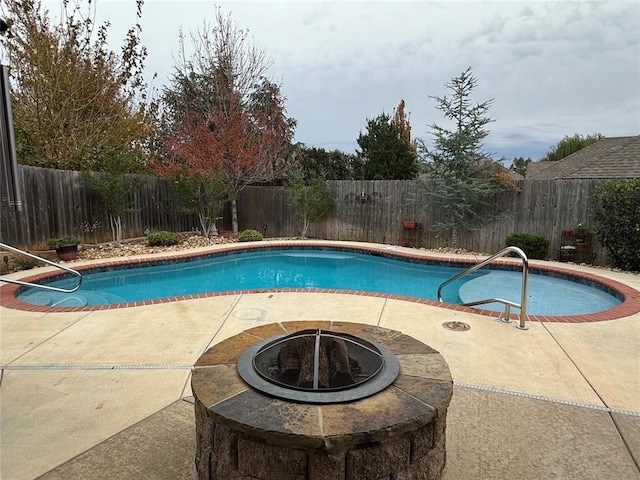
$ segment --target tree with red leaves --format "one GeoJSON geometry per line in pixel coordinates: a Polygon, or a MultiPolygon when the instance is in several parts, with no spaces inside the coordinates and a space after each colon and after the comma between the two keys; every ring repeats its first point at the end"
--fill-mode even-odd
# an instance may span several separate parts
{"type": "MultiPolygon", "coordinates": [[[[232,203],[233,232],[238,232],[236,202],[237,194],[249,184],[270,182],[282,176],[288,165],[291,154],[295,120],[286,117],[281,87],[264,76],[270,65],[265,59],[265,54],[247,41],[247,35],[217,8],[215,26],[206,26],[191,36],[195,52],[189,60],[183,57],[172,78],[171,85],[163,92],[163,116],[161,124],[161,136],[165,154],[164,158],[156,162],[155,169],[160,175],[173,176],[184,187],[191,186],[203,195],[181,195],[182,201],[194,209],[195,199],[200,198],[200,210],[201,226],[208,217],[213,223],[221,208],[213,214],[212,194],[220,202],[228,198],[232,203]]],[[[182,49],[184,53],[184,38],[181,34],[182,49]]],[[[203,227],[203,234],[208,235],[209,230],[203,227]]]]}

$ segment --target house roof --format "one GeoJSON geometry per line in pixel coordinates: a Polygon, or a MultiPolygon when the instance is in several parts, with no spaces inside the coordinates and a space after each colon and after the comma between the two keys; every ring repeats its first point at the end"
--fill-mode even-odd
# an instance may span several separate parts
{"type": "Polygon", "coordinates": [[[531,180],[570,179],[640,178],[640,136],[631,136],[629,137],[620,137],[604,138],[558,161],[533,162],[528,165],[526,179],[531,180]]]}

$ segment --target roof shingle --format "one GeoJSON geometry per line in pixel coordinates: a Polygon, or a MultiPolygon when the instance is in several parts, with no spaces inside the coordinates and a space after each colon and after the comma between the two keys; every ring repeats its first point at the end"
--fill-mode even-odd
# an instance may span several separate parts
{"type": "Polygon", "coordinates": [[[620,137],[604,138],[558,161],[538,162],[533,162],[528,165],[526,179],[531,180],[574,179],[598,179],[613,178],[617,179],[632,178],[640,178],[640,136],[632,136],[628,137],[620,137]]]}

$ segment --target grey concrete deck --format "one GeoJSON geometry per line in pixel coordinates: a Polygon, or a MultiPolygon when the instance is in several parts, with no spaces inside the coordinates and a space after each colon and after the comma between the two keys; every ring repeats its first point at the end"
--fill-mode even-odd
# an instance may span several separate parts
{"type": "MultiPolygon", "coordinates": [[[[190,479],[195,441],[190,386],[190,367],[209,346],[246,329],[266,323],[295,320],[328,320],[367,323],[402,331],[438,349],[449,364],[455,384],[448,418],[446,479],[640,479],[640,314],[603,322],[567,324],[531,322],[527,332],[488,317],[393,299],[317,293],[261,293],[223,296],[115,310],[65,313],[37,313],[0,308],[0,478],[10,480],[43,479],[190,479]],[[468,322],[472,329],[463,332],[444,329],[441,324],[451,320],[468,322]]],[[[615,279],[640,291],[639,276],[574,266],[570,267],[615,279]]]]}

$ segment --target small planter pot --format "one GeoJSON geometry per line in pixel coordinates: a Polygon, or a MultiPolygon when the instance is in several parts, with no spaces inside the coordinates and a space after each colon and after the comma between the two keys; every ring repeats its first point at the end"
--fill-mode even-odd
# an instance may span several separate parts
{"type": "Polygon", "coordinates": [[[75,260],[77,257],[78,245],[64,245],[56,248],[56,254],[59,259],[63,261],[68,261],[75,260]]]}
{"type": "Polygon", "coordinates": [[[574,255],[575,254],[571,253],[562,252],[560,257],[560,261],[563,262],[569,262],[573,261],[574,257],[574,255]]]}
{"type": "Polygon", "coordinates": [[[419,222],[411,221],[404,221],[403,224],[403,228],[408,229],[418,229],[419,227],[419,222]]]}
{"type": "Polygon", "coordinates": [[[576,242],[576,249],[579,251],[586,251],[587,249],[587,244],[584,242],[576,242]]]}
{"type": "Polygon", "coordinates": [[[565,262],[569,262],[573,261],[575,255],[576,249],[576,247],[572,246],[563,246],[565,247],[561,247],[560,254],[560,261],[565,262]]]}

